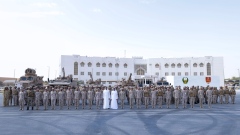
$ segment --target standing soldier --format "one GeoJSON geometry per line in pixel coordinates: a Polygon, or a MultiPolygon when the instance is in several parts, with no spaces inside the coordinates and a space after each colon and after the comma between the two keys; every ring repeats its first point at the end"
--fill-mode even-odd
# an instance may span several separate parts
{"type": "Polygon", "coordinates": [[[220,87],[218,94],[219,92],[219,100],[222,105],[223,103],[224,92],[223,87],[220,87]]]}
{"type": "Polygon", "coordinates": [[[126,94],[124,89],[122,87],[120,93],[119,91],[119,96],[121,103],[121,107],[123,110],[124,106],[124,101],[126,97],[126,94]]]}
{"type": "MultiPolygon", "coordinates": [[[[18,96],[18,92],[17,87],[14,87],[12,91],[13,103],[15,107],[17,104],[18,96]]],[[[24,98],[24,97],[23,96],[23,98],[24,98]]]]}
{"type": "Polygon", "coordinates": [[[173,94],[175,99],[175,108],[178,108],[180,99],[180,91],[178,87],[174,90],[173,94]]]}
{"type": "Polygon", "coordinates": [[[213,95],[213,104],[216,104],[217,102],[217,98],[218,92],[216,88],[215,87],[212,93],[213,95]]]}
{"type": "Polygon", "coordinates": [[[92,109],[93,97],[93,93],[92,88],[90,88],[87,94],[88,104],[89,105],[89,109],[92,109]]]}
{"type": "Polygon", "coordinates": [[[86,108],[85,107],[87,95],[87,94],[85,90],[87,89],[84,88],[81,92],[82,105],[82,109],[86,108]]]}
{"type": "Polygon", "coordinates": [[[3,101],[3,105],[4,107],[9,106],[9,92],[8,87],[5,87],[3,93],[4,96],[3,101]]]}
{"type": "Polygon", "coordinates": [[[22,110],[23,112],[24,108],[24,93],[22,88],[19,93],[19,102],[20,110],[22,110]]]}
{"type": "Polygon", "coordinates": [[[149,92],[145,86],[145,89],[143,93],[144,99],[145,109],[149,108],[148,107],[150,94],[149,93],[149,92]]]}
{"type": "Polygon", "coordinates": [[[58,94],[59,102],[59,109],[62,110],[63,109],[64,101],[64,95],[63,88],[60,88],[60,90],[58,94]]]}
{"type": "Polygon", "coordinates": [[[167,108],[170,108],[170,105],[172,96],[170,88],[167,88],[167,90],[165,94],[166,94],[166,100],[167,108]]]}
{"type": "Polygon", "coordinates": [[[37,89],[35,93],[35,98],[36,110],[40,109],[39,108],[40,103],[41,93],[40,94],[39,89],[37,89]]]}
{"type": "Polygon", "coordinates": [[[230,92],[231,102],[233,105],[235,103],[235,99],[236,93],[235,88],[231,88],[230,92]]]}
{"type": "Polygon", "coordinates": [[[203,108],[204,95],[204,91],[202,87],[201,87],[199,91],[198,92],[198,96],[199,100],[200,108],[203,108]]]}
{"type": "Polygon", "coordinates": [[[182,100],[183,108],[187,108],[187,101],[189,96],[189,92],[187,88],[185,87],[184,86],[182,93],[182,100]]]}
{"type": "Polygon", "coordinates": [[[70,88],[69,86],[66,92],[66,96],[67,104],[67,108],[70,109],[71,103],[72,93],[70,88]]]}
{"type": "Polygon", "coordinates": [[[56,88],[56,104],[58,107],[59,103],[59,98],[60,86],[59,86],[57,87],[56,88]]]}
{"type": "Polygon", "coordinates": [[[225,93],[225,103],[228,104],[229,102],[229,90],[227,86],[225,86],[224,95],[225,93]]]}
{"type": "Polygon", "coordinates": [[[133,89],[134,88],[130,88],[129,94],[130,108],[131,110],[133,108],[134,96],[135,95],[133,89]]]}
{"type": "Polygon", "coordinates": [[[74,99],[75,105],[75,109],[78,109],[79,106],[80,94],[79,88],[77,88],[74,92],[74,99]]]}
{"type": "Polygon", "coordinates": [[[154,87],[151,92],[151,102],[152,100],[151,104],[153,109],[154,109],[156,105],[157,96],[157,92],[154,87]]]}
{"type": "Polygon", "coordinates": [[[48,104],[50,107],[51,103],[51,87],[49,87],[48,92],[48,104]]]}
{"type": "Polygon", "coordinates": [[[43,93],[43,100],[44,110],[47,110],[48,106],[48,97],[49,93],[48,95],[49,92],[47,91],[47,87],[43,93]]]}
{"type": "Polygon", "coordinates": [[[136,91],[136,97],[135,95],[136,99],[136,102],[138,110],[140,107],[141,109],[141,105],[142,93],[142,89],[141,91],[142,88],[139,89],[139,87],[136,91]]]}
{"type": "Polygon", "coordinates": [[[28,92],[27,90],[27,100],[28,98],[27,106],[27,110],[29,110],[29,107],[31,103],[32,109],[33,111],[34,107],[34,102],[35,94],[32,88],[29,88],[28,92]]]}
{"type": "Polygon", "coordinates": [[[40,105],[43,106],[43,96],[44,88],[42,86],[39,91],[41,96],[40,97],[40,105]]]}
{"type": "Polygon", "coordinates": [[[8,96],[9,100],[8,98],[10,106],[12,106],[12,87],[10,87],[9,92],[9,98],[8,96]]]}
{"type": "Polygon", "coordinates": [[[212,92],[211,88],[207,88],[209,89],[206,91],[206,93],[208,100],[208,107],[211,108],[212,102],[212,92]]]}
{"type": "Polygon", "coordinates": [[[50,109],[55,110],[56,100],[56,90],[55,92],[54,87],[51,92],[51,106],[52,108],[50,109]]]}
{"type": "Polygon", "coordinates": [[[193,108],[195,103],[195,91],[194,93],[193,88],[190,88],[189,95],[190,102],[191,108],[193,108]]]}
{"type": "Polygon", "coordinates": [[[102,96],[101,95],[101,94],[99,87],[96,91],[95,96],[96,101],[96,105],[97,109],[100,109],[100,101],[102,96]]]}
{"type": "Polygon", "coordinates": [[[161,88],[160,87],[157,93],[159,105],[159,108],[162,108],[163,98],[163,89],[161,88]]]}

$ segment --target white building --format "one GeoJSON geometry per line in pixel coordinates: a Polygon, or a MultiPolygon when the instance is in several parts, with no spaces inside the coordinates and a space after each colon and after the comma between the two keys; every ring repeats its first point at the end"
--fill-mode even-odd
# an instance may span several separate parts
{"type": "Polygon", "coordinates": [[[60,69],[64,66],[66,76],[72,73],[74,80],[84,81],[85,82],[90,79],[89,75],[91,72],[94,80],[101,78],[103,84],[108,85],[114,85],[118,81],[122,80],[122,78],[128,79],[129,76],[132,72],[132,79],[134,79],[140,83],[142,83],[145,79],[149,82],[155,82],[163,77],[170,76],[184,76],[182,77],[191,76],[209,76],[207,77],[215,76],[219,77],[220,85],[224,86],[224,70],[223,57],[214,57],[210,56],[202,57],[173,58],[154,58],[144,59],[141,57],[126,58],[106,57],[92,57],[76,55],[62,55],[60,62],[60,69]]]}

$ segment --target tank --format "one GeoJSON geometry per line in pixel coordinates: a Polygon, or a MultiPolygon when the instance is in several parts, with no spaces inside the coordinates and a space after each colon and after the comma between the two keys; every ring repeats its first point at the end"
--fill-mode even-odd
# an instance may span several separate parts
{"type": "Polygon", "coordinates": [[[25,75],[20,77],[19,81],[17,83],[21,85],[21,86],[26,88],[27,87],[42,86],[43,86],[43,76],[37,76],[36,72],[37,71],[31,68],[27,68],[25,71],[25,75]]]}
{"type": "Polygon", "coordinates": [[[61,77],[58,77],[54,80],[50,80],[48,84],[50,86],[66,86],[77,87],[78,86],[78,82],[74,80],[73,81],[72,75],[69,75],[65,77],[65,71],[63,67],[62,70],[63,77],[59,76],[61,77]]]}

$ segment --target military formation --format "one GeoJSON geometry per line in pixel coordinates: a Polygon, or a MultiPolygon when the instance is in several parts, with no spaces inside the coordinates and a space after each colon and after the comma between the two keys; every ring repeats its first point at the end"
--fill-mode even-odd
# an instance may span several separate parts
{"type": "Polygon", "coordinates": [[[125,105],[129,105],[129,109],[137,108],[138,109],[143,108],[147,109],[151,107],[152,109],[159,108],[169,108],[173,104],[176,109],[181,107],[184,108],[193,108],[196,106],[202,108],[205,106],[211,108],[213,104],[224,104],[235,103],[236,90],[234,88],[222,87],[218,89],[215,87],[198,87],[200,86],[185,87],[181,88],[180,86],[175,87],[171,86],[165,86],[133,87],[110,87],[112,86],[107,87],[103,86],[99,87],[87,86],[79,87],[57,86],[53,87],[51,86],[45,87],[47,88],[41,87],[20,88],[14,87],[5,87],[3,94],[3,106],[18,106],[21,108],[18,110],[24,110],[26,106],[26,110],[39,110],[42,105],[44,110],[52,110],[59,109],[61,110],[65,108],[70,109],[79,109],[80,107],[83,109],[100,109],[103,104],[103,90],[107,89],[111,91],[112,90],[116,90],[118,94],[117,102],[120,109],[124,109],[125,105]]]}

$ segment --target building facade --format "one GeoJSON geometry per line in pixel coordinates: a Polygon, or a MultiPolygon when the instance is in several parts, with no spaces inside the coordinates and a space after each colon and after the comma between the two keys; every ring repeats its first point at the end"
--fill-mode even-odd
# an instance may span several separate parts
{"type": "Polygon", "coordinates": [[[145,82],[155,83],[163,77],[170,76],[218,76],[220,80],[220,85],[224,85],[224,70],[223,57],[214,57],[210,56],[200,57],[173,58],[154,58],[144,59],[141,57],[124,58],[108,57],[92,57],[76,55],[62,55],[60,62],[60,69],[64,67],[66,75],[72,74],[75,81],[76,80],[85,82],[90,79],[90,72],[94,80],[101,78],[102,84],[107,85],[114,85],[118,81],[129,78],[130,74],[132,74],[132,78],[140,83],[145,82]]]}

